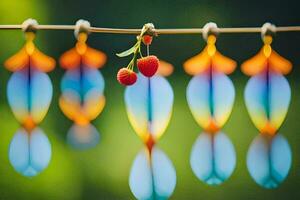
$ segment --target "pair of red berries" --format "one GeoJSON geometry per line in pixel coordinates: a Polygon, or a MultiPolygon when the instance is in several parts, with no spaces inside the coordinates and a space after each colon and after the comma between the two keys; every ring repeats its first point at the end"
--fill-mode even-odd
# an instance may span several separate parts
{"type": "MultiPolygon", "coordinates": [[[[137,60],[137,65],[138,69],[143,75],[147,77],[151,77],[156,73],[159,66],[159,60],[156,56],[152,55],[150,56],[144,57],[137,60]]],[[[118,72],[117,76],[117,80],[122,84],[127,86],[128,85],[132,85],[136,82],[137,78],[137,74],[132,70],[127,68],[121,68],[118,72]]]]}
{"type": "MultiPolygon", "coordinates": [[[[157,57],[153,55],[145,57],[138,59],[137,60],[137,65],[138,69],[143,75],[147,77],[151,77],[157,72],[159,65],[159,61],[157,57]]],[[[127,68],[121,68],[118,72],[117,76],[117,80],[123,85],[132,85],[136,82],[137,78],[137,74],[133,71],[133,67],[135,64],[135,56],[127,68]]],[[[138,54],[138,51],[140,54],[140,45],[142,41],[144,45],[150,45],[152,42],[153,37],[147,34],[142,36],[138,37],[138,42],[135,46],[135,47],[130,53],[138,54]]],[[[141,35],[143,34],[142,32],[141,35]]],[[[127,55],[126,53],[125,56],[127,55]]]]}

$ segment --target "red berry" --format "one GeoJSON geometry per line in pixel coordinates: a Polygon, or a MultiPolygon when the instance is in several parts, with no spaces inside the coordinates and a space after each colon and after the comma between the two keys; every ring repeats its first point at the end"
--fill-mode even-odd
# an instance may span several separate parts
{"type": "Polygon", "coordinates": [[[149,35],[144,35],[142,39],[143,43],[146,45],[150,45],[152,42],[153,37],[149,35]]]}
{"type": "Polygon", "coordinates": [[[141,58],[137,60],[137,66],[139,70],[144,76],[148,77],[152,77],[156,72],[159,66],[159,60],[156,56],[150,55],[152,56],[146,56],[148,57],[141,58]]]}
{"type": "Polygon", "coordinates": [[[132,85],[136,82],[137,78],[137,76],[135,72],[127,68],[122,68],[118,71],[117,75],[117,79],[121,84],[126,86],[131,85],[132,85]]]}

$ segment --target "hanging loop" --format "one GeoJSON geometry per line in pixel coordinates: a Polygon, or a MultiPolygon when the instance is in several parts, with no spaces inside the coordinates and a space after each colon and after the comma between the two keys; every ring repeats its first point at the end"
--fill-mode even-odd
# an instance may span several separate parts
{"type": "Polygon", "coordinates": [[[275,25],[268,22],[264,24],[263,25],[261,28],[261,37],[264,42],[264,40],[265,36],[274,36],[276,32],[276,27],[275,25]]]}
{"type": "Polygon", "coordinates": [[[76,39],[78,39],[78,37],[80,33],[84,33],[89,34],[90,32],[90,28],[91,26],[89,21],[81,19],[80,19],[76,22],[75,26],[74,33],[76,39]]]}
{"type": "Polygon", "coordinates": [[[152,36],[157,36],[157,34],[153,23],[148,23],[144,25],[143,28],[145,31],[143,35],[146,34],[152,36]]]}
{"type": "Polygon", "coordinates": [[[207,41],[209,35],[213,35],[217,36],[219,32],[219,30],[216,23],[212,22],[208,22],[210,23],[206,23],[204,27],[203,26],[203,30],[202,35],[204,40],[207,41]]]}
{"type": "Polygon", "coordinates": [[[34,34],[37,30],[38,22],[34,19],[30,18],[26,20],[22,23],[22,30],[24,33],[29,32],[34,32],[34,34]]]}
{"type": "Polygon", "coordinates": [[[138,41],[140,39],[145,35],[154,36],[158,36],[157,32],[156,31],[153,23],[146,23],[142,28],[140,34],[136,37],[138,41]]]}

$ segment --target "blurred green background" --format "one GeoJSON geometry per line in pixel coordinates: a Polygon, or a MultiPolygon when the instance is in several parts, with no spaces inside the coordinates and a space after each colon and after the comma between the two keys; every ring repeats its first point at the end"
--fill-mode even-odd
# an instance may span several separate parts
{"type": "MultiPolygon", "coordinates": [[[[58,108],[59,86],[63,71],[59,66],[50,74],[55,92],[49,113],[41,125],[51,140],[53,152],[52,160],[48,168],[38,176],[30,179],[24,177],[14,171],[8,160],[8,147],[13,135],[19,126],[8,106],[6,96],[6,86],[10,73],[2,67],[0,73],[0,199],[29,199],[33,200],[74,199],[134,199],[128,185],[129,170],[135,156],[142,147],[142,143],[132,129],[128,121],[123,100],[124,87],[120,86],[115,79],[118,68],[127,64],[129,58],[118,59],[114,54],[126,49],[135,42],[135,37],[131,35],[91,34],[88,41],[91,46],[102,50],[107,53],[109,61],[102,71],[105,77],[107,104],[102,114],[93,123],[101,133],[101,142],[97,147],[86,151],[76,151],[65,144],[66,133],[71,124],[58,108]]],[[[183,61],[197,53],[206,45],[201,35],[163,35],[155,38],[150,52],[175,65],[175,72],[169,79],[175,93],[174,113],[168,128],[158,145],[172,160],[177,172],[177,186],[171,199],[277,199],[300,199],[300,126],[299,122],[300,100],[300,69],[300,32],[278,33],[274,40],[273,46],[279,53],[293,62],[294,66],[292,73],[287,76],[292,88],[292,101],[287,118],[280,131],[289,140],[293,154],[293,164],[289,175],[286,180],[278,189],[267,190],[256,185],[249,175],[246,166],[246,153],[251,142],[258,133],[249,119],[243,100],[243,91],[248,78],[241,73],[239,68],[231,75],[237,95],[232,115],[224,129],[231,139],[237,151],[237,166],[231,178],[219,187],[211,187],[199,181],[191,171],[189,163],[190,150],[201,130],[193,118],[186,103],[185,92],[190,77],[185,74],[182,68],[183,61]]],[[[138,1],[56,0],[0,0],[0,24],[19,24],[29,17],[37,19],[40,24],[73,24],[80,18],[89,20],[93,26],[123,28],[138,28],[148,22],[153,22],[157,28],[173,28],[202,27],[206,22],[215,21],[220,27],[261,26],[266,20],[277,25],[300,25],[299,1],[263,1],[257,0],[247,1],[215,1],[211,0],[199,1],[172,1],[142,0],[138,1]]],[[[236,60],[239,64],[256,53],[262,44],[259,34],[221,34],[218,39],[217,46],[222,53],[236,60]]],[[[56,58],[74,45],[75,39],[72,31],[39,31],[35,42],[43,52],[56,58]]],[[[24,39],[21,31],[0,31],[0,62],[2,63],[22,46],[24,39]]]]}

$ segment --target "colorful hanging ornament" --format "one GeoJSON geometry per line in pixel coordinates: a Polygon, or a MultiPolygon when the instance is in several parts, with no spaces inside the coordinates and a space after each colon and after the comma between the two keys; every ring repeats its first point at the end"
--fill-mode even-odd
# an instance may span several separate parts
{"type": "Polygon", "coordinates": [[[46,73],[54,69],[55,65],[55,60],[39,51],[33,42],[35,37],[36,27],[38,24],[36,20],[28,19],[23,24],[23,30],[25,34],[26,42],[23,48],[18,53],[14,55],[5,62],[4,65],[8,70],[13,72],[7,86],[7,95],[9,104],[15,117],[22,126],[15,134],[10,144],[9,151],[9,159],[14,169],[23,175],[28,177],[35,176],[47,167],[51,158],[51,145],[43,130],[36,126],[45,118],[52,98],[52,86],[51,81],[46,73]]]}
{"type": "Polygon", "coordinates": [[[197,122],[204,130],[200,135],[193,146],[190,159],[190,163],[193,171],[198,178],[208,184],[213,185],[219,185],[229,178],[234,170],[236,163],[236,155],[234,147],[228,137],[220,130],[229,118],[234,103],[235,95],[234,85],[227,75],[233,72],[236,66],[236,62],[224,56],[217,51],[215,44],[218,27],[215,23],[209,23],[204,26],[203,37],[207,43],[205,49],[199,54],[191,58],[184,63],[184,70],[189,74],[194,76],[187,87],[187,98],[188,104],[194,117],[197,122]]]}
{"type": "Polygon", "coordinates": [[[137,41],[134,46],[127,50],[121,53],[117,54],[117,56],[121,57],[125,57],[130,55],[133,54],[133,57],[129,64],[128,64],[126,68],[122,68],[118,71],[117,78],[120,84],[125,85],[125,86],[132,85],[136,82],[137,78],[137,74],[134,72],[134,68],[136,65],[138,69],[141,74],[142,74],[146,77],[151,77],[155,74],[158,69],[159,65],[159,60],[156,56],[152,55],[148,55],[145,57],[142,56],[141,51],[141,45],[142,43],[147,46],[148,46],[152,43],[152,39],[155,34],[155,29],[153,25],[154,24],[149,23],[145,24],[139,36],[137,36],[137,41]],[[138,56],[140,56],[139,60],[138,56]]]}
{"type": "MultiPolygon", "coordinates": [[[[156,74],[150,77],[143,75],[142,72],[137,75],[137,80],[135,84],[126,88],[125,95],[125,100],[129,121],[139,137],[141,138],[145,146],[138,154],[135,159],[132,166],[129,179],[129,185],[132,192],[137,199],[168,199],[172,194],[176,185],[176,173],[172,163],[165,153],[155,145],[164,132],[170,120],[173,104],[173,91],[169,83],[162,75],[169,75],[172,73],[173,69],[172,65],[164,61],[160,63],[158,68],[162,68],[161,70],[157,70],[156,74]]],[[[149,56],[149,42],[144,42],[147,46],[147,51],[149,56]]],[[[139,37],[143,36],[144,29],[139,37]]]]}
{"type": "Polygon", "coordinates": [[[291,90],[288,82],[284,76],[290,72],[292,68],[292,64],[273,50],[271,46],[272,40],[272,34],[276,32],[276,27],[269,23],[265,23],[262,28],[262,38],[264,45],[258,54],[243,63],[242,70],[247,76],[252,76],[248,82],[244,94],[246,106],[252,121],[260,133],[253,141],[249,149],[247,157],[247,166],[250,174],[255,181],[264,188],[275,188],[287,177],[292,161],[291,149],[285,137],[278,133],[278,131],[286,116],[290,102],[291,96],[291,90]]]}
{"type": "Polygon", "coordinates": [[[91,123],[102,111],[105,105],[104,88],[104,79],[98,68],[102,68],[106,61],[106,55],[102,52],[88,46],[86,43],[88,36],[88,31],[90,27],[90,23],[84,20],[78,20],[76,24],[75,35],[77,41],[76,46],[63,54],[60,59],[60,66],[66,70],[66,72],[62,78],[61,87],[62,94],[59,101],[59,104],[62,111],[68,118],[74,122],[74,124],[67,133],[67,142],[73,147],[82,149],[94,146],[99,142],[99,134],[95,127],[91,123]]]}

